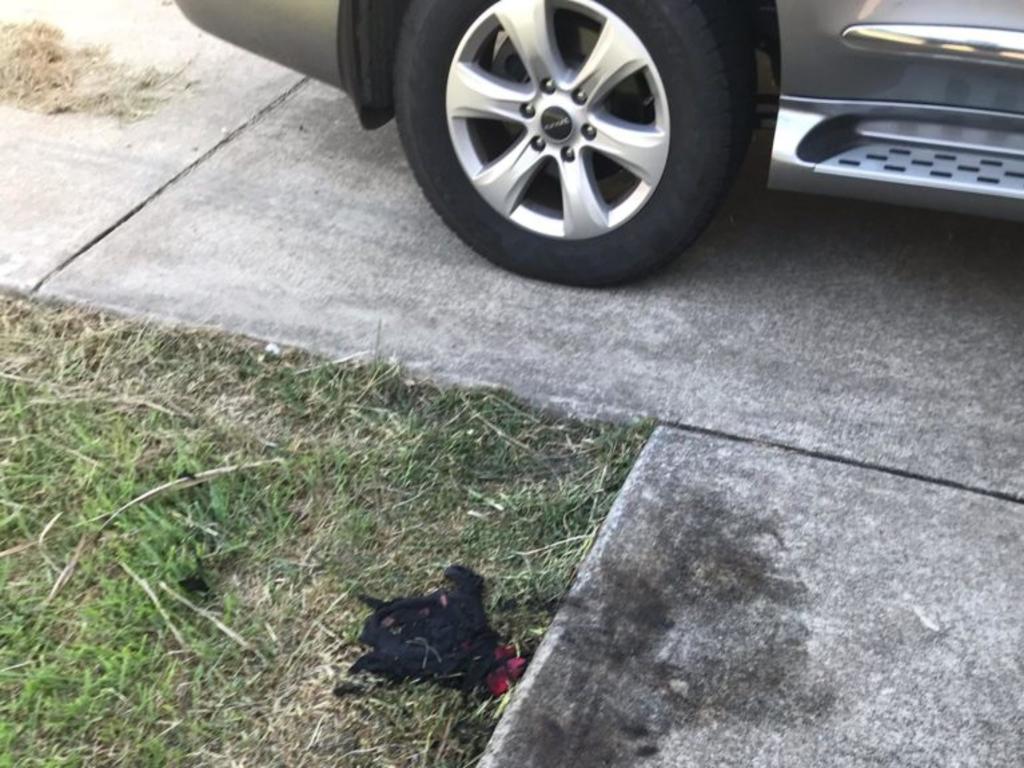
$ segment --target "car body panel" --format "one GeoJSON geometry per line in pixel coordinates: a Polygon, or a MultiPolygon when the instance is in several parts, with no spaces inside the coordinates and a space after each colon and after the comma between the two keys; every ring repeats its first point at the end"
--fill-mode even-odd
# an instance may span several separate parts
{"type": "Polygon", "coordinates": [[[175,0],[185,14],[197,26],[221,38],[260,55],[335,86],[344,85],[339,60],[339,0],[203,0],[175,0]]]}
{"type": "Polygon", "coordinates": [[[777,4],[781,34],[783,95],[804,98],[920,103],[996,111],[1024,113],[1024,74],[1018,67],[994,65],[983,58],[907,55],[901,51],[866,48],[852,43],[843,33],[855,25],[918,25],[979,28],[994,30],[1024,31],[1024,4],[1019,0],[805,0],[778,0],[777,4]]]}

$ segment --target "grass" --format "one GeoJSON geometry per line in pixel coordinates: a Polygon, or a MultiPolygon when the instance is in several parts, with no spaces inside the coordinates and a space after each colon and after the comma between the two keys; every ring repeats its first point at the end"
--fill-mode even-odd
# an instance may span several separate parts
{"type": "Polygon", "coordinates": [[[360,652],[356,638],[366,611],[353,596],[362,592],[388,597],[435,588],[443,568],[454,561],[472,566],[489,578],[488,607],[499,630],[528,650],[535,648],[646,436],[646,430],[575,422],[546,417],[495,391],[443,390],[410,381],[389,364],[335,365],[294,350],[273,356],[253,342],[209,333],[161,329],[90,314],[0,299],[0,766],[465,766],[475,764],[504,705],[500,701],[470,700],[430,686],[363,683],[358,693],[337,699],[331,691],[360,652]],[[138,496],[170,482],[166,490],[127,507],[138,496]],[[210,592],[194,591],[201,578],[210,592]]]}
{"type": "Polygon", "coordinates": [[[0,102],[8,102],[20,108],[53,114],[73,112],[112,116],[128,122],[150,115],[163,100],[162,88],[174,78],[151,67],[138,71],[110,60],[108,50],[98,47],[72,47],[67,44],[60,29],[40,21],[26,24],[0,24],[0,102]]]}

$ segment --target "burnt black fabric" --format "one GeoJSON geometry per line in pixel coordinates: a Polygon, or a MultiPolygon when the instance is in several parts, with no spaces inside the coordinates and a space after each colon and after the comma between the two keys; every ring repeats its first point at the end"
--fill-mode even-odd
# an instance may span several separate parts
{"type": "Polygon", "coordinates": [[[501,665],[496,652],[502,640],[488,625],[483,603],[484,579],[468,568],[458,565],[447,568],[444,575],[454,586],[454,590],[440,590],[425,596],[383,601],[367,597],[361,599],[375,611],[365,622],[360,641],[373,649],[358,660],[351,669],[351,673],[365,672],[397,682],[408,680],[429,680],[445,686],[469,692],[483,684],[488,674],[501,665]]]}

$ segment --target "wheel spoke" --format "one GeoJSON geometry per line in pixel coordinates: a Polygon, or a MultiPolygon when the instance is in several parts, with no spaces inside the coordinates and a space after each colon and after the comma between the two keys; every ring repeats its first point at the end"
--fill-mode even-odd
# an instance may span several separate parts
{"type": "Polygon", "coordinates": [[[493,12],[518,53],[535,87],[549,77],[559,83],[565,79],[565,68],[555,40],[552,11],[547,0],[502,0],[495,7],[493,12]]]}
{"type": "Polygon", "coordinates": [[[563,209],[565,236],[572,238],[585,238],[597,236],[607,232],[609,225],[607,206],[600,194],[590,163],[581,157],[572,162],[559,161],[563,198],[563,209]]]}
{"type": "Polygon", "coordinates": [[[646,183],[652,186],[657,183],[666,165],[669,148],[668,133],[656,126],[631,123],[608,115],[592,118],[592,124],[598,132],[591,144],[592,149],[609,158],[646,183]]]}
{"type": "Polygon", "coordinates": [[[521,106],[533,97],[533,87],[501,79],[472,63],[459,62],[453,68],[449,79],[447,95],[449,113],[452,117],[465,119],[474,118],[493,119],[520,123],[524,121],[520,111],[521,106]]]}
{"type": "Polygon", "coordinates": [[[472,181],[480,194],[494,207],[508,216],[518,207],[530,185],[543,164],[544,157],[532,147],[529,138],[524,138],[515,144],[500,157],[482,169],[479,173],[472,177],[472,181]]]}
{"type": "Polygon", "coordinates": [[[648,66],[648,56],[642,43],[630,29],[617,20],[609,19],[605,24],[592,52],[573,81],[572,88],[584,91],[592,102],[600,101],[619,84],[629,77],[648,66]]]}

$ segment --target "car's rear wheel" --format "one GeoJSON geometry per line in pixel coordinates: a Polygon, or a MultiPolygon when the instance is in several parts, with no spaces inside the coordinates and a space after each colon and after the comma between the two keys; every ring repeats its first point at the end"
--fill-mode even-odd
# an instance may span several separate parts
{"type": "Polygon", "coordinates": [[[701,0],[418,0],[408,13],[399,49],[395,87],[399,125],[411,164],[428,197],[445,221],[467,242],[493,262],[527,276],[577,285],[606,285],[643,276],[678,254],[703,231],[738,165],[749,141],[753,102],[752,51],[741,3],[701,0]]]}

